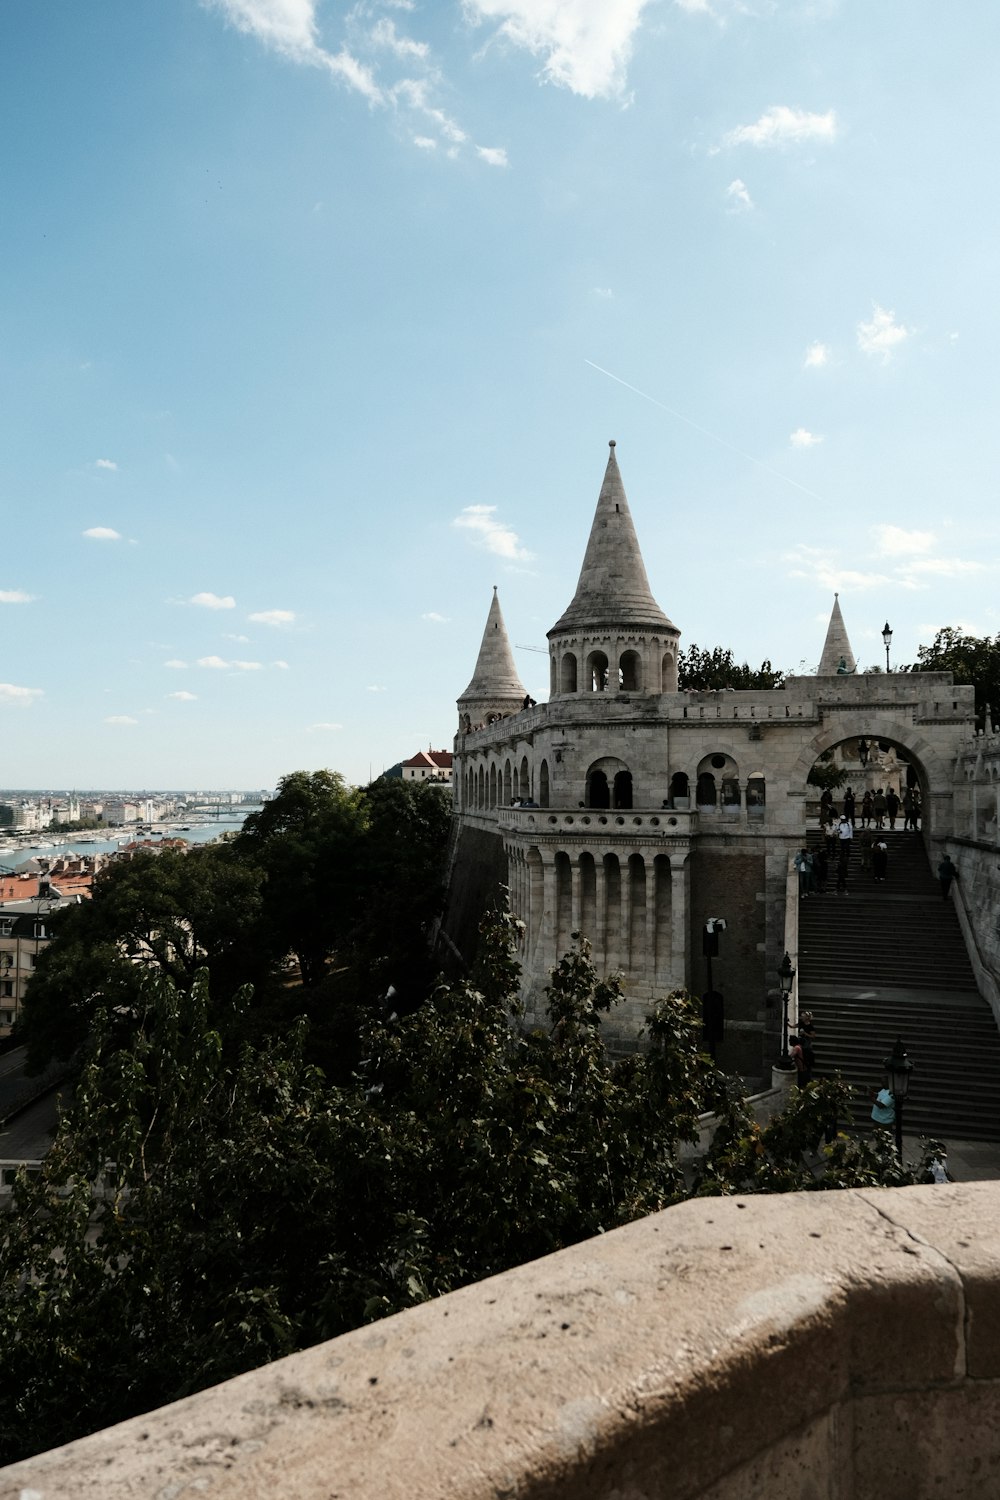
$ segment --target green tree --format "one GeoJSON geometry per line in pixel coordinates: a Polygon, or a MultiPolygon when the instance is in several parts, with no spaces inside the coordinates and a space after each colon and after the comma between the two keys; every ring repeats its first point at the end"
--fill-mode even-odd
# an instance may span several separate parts
{"type": "Polygon", "coordinates": [[[785,677],[784,671],[773,668],[770,660],[763,661],[758,669],[751,668],[747,662],[738,665],[731,649],[716,648],[708,650],[692,644],[678,654],[678,685],[680,690],[717,690],[731,688],[735,690],[772,689],[781,685],[785,677]]]}
{"type": "Polygon", "coordinates": [[[98,1007],[104,1004],[126,1029],[131,1023],[145,969],[156,969],[184,990],[189,990],[199,969],[208,969],[217,1001],[227,1001],[244,983],[255,983],[259,1002],[274,990],[278,954],[262,940],[263,871],[238,856],[232,846],[207,846],[186,852],[173,850],[144,853],[110,864],[96,876],[91,900],[65,908],[52,917],[53,940],[41,953],[26,994],[19,1036],[27,1043],[29,1069],[41,1072],[52,1058],[69,1058],[85,1040],[98,1007]]]}
{"type": "Polygon", "coordinates": [[[107,1006],[95,1015],[87,1064],[39,1179],[20,1178],[0,1242],[0,1463],[78,1436],[306,1345],[634,1219],[690,1196],[913,1182],[919,1173],[897,1164],[888,1135],[859,1143],[837,1136],[817,1176],[812,1152],[846,1104],[848,1091],[839,1083],[810,1086],[765,1128],[756,1125],[739,1081],[726,1078],[700,1049],[701,1015],[689,996],[675,992],[652,1008],[647,1053],[612,1062],[601,1043],[601,1018],[621,999],[618,982],[597,976],[584,941],[561,959],[549,986],[549,1026],[525,1036],[521,1029],[512,921],[504,917],[487,926],[480,972],[459,984],[439,986],[417,1015],[376,1015],[365,1026],[363,1063],[345,1088],[333,1087],[305,1059],[304,1024],[265,1044],[226,1048],[203,973],[184,991],[161,967],[146,970],[127,1033],[107,1006]],[[694,1138],[704,1109],[720,1121],[708,1156],[690,1179],[679,1148],[694,1138]]]}
{"type": "Polygon", "coordinates": [[[972,684],[975,689],[975,707],[977,715],[983,716],[988,703],[996,716],[1000,712],[1000,635],[979,637],[964,634],[955,627],[943,627],[937,631],[932,645],[918,647],[917,662],[898,670],[914,672],[943,671],[952,672],[956,684],[972,684]]]}
{"type": "Polygon", "coordinates": [[[359,907],[357,859],[368,816],[362,792],[348,786],[340,772],[294,772],[282,778],[276,795],[258,812],[249,815],[233,844],[240,856],[251,859],[265,871],[263,923],[268,946],[296,954],[303,985],[311,987],[323,981],[331,954],[346,944],[353,929],[359,907]]]}

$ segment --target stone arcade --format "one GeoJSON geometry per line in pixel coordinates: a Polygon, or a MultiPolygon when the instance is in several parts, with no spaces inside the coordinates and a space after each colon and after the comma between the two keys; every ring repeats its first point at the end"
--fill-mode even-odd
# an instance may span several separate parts
{"type": "Polygon", "coordinates": [[[580,930],[590,941],[599,971],[622,973],[627,1002],[606,1025],[606,1036],[617,1048],[633,1047],[651,1000],[675,987],[704,988],[703,929],[709,916],[728,922],[713,975],[727,1002],[723,1064],[750,1077],[760,1075],[774,1042],[767,995],[784,949],[788,860],[802,841],[813,794],[805,779],[818,756],[841,745],[848,758],[860,736],[892,748],[922,792],[924,837],[934,855],[953,831],[955,766],[974,733],[973,688],[954,686],[949,674],[859,674],[836,600],[817,676],[792,676],[776,691],[678,692],[679,631],[652,596],[612,443],[576,593],[549,633],[550,699],[533,706],[519,679],[495,590],[473,678],[459,699],[453,782],[456,825],[445,938],[468,956],[479,916],[500,883],[509,887],[512,912],[522,921],[523,996],[528,1024],[544,1020],[544,989],[550,970],[580,930]]]}

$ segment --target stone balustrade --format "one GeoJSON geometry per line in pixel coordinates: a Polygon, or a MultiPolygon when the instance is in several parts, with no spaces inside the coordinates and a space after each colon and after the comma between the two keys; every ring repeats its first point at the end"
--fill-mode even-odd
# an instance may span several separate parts
{"type": "Polygon", "coordinates": [[[205,1495],[215,1500],[448,1500],[737,1500],[815,1496],[830,1500],[982,1500],[1000,1487],[1000,1185],[980,1184],[692,1201],[334,1340],[158,1411],[0,1472],[0,1500],[127,1500],[205,1495]]]}

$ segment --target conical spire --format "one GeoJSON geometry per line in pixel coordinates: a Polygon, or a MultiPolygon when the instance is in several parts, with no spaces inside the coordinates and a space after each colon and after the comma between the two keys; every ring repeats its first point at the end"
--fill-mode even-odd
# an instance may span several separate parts
{"type": "Polygon", "coordinates": [[[839,605],[839,595],[835,593],[834,603],[823,649],[816,676],[831,676],[846,673],[853,674],[857,671],[856,661],[850,643],[839,605]]]}
{"type": "Polygon", "coordinates": [[[612,440],[606,470],[576,591],[572,601],[549,635],[566,630],[599,630],[604,627],[624,625],[660,631],[676,629],[653,599],[615,456],[615,444],[612,440]]]}
{"type": "Polygon", "coordinates": [[[467,702],[491,703],[495,700],[516,699],[518,708],[526,695],[526,691],[518,675],[499,602],[496,585],[473,677],[458,701],[461,706],[467,702]]]}

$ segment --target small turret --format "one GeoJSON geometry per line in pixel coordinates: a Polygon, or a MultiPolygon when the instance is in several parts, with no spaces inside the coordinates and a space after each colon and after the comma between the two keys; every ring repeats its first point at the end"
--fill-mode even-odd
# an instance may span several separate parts
{"type": "Polygon", "coordinates": [[[594,691],[653,693],[676,691],[679,632],[653,598],[628,505],[612,441],[607,466],[576,591],[569,606],[547,635],[550,642],[551,689],[552,695],[594,691]]]}
{"type": "Polygon", "coordinates": [[[816,676],[848,675],[857,672],[857,665],[850,643],[839,605],[839,595],[835,593],[834,603],[823,649],[816,676]]]}
{"type": "Polygon", "coordinates": [[[477,725],[518,711],[523,707],[528,694],[519,678],[499,602],[496,585],[493,596],[473,677],[466,689],[457,701],[459,713],[459,732],[467,731],[477,725]]]}

